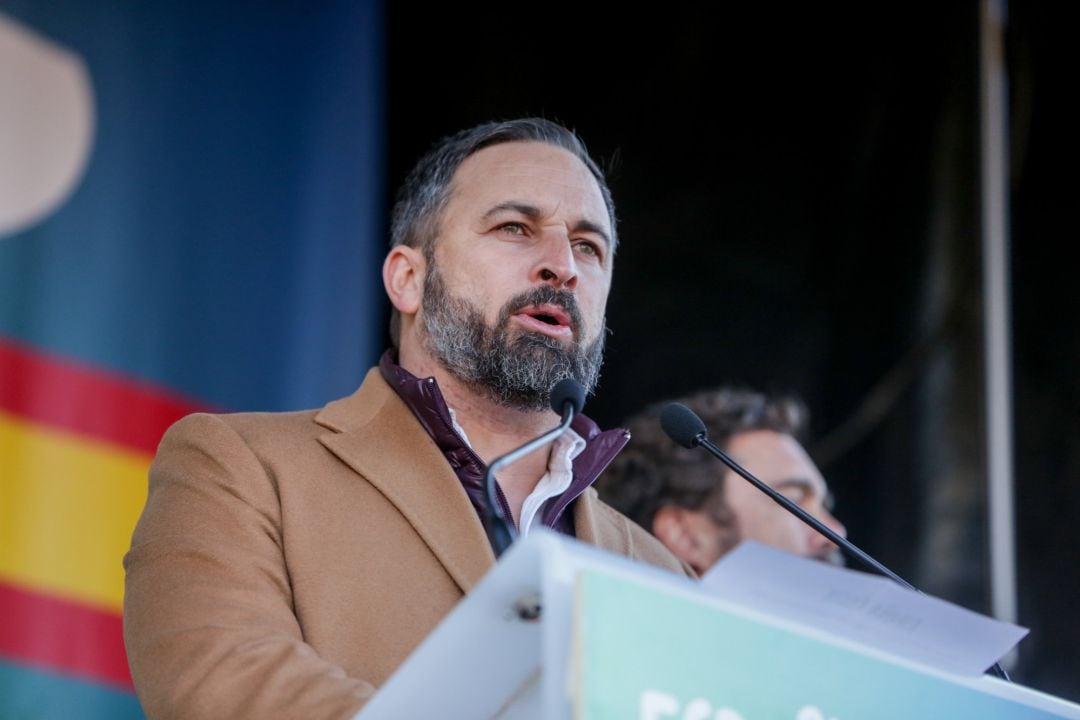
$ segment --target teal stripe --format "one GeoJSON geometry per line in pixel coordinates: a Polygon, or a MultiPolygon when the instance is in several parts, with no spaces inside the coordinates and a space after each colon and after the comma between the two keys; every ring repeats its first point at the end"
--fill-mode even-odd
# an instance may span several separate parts
{"type": "Polygon", "coordinates": [[[77,718],[84,720],[126,720],[144,717],[137,699],[133,694],[99,684],[0,661],[0,720],[53,720],[77,718]]]}

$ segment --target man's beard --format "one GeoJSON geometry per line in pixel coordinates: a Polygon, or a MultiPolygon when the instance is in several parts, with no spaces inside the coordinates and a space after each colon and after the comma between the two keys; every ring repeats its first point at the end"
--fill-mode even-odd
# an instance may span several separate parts
{"type": "Polygon", "coordinates": [[[422,314],[428,350],[446,370],[499,405],[525,411],[539,411],[547,408],[551,389],[559,381],[570,376],[591,393],[597,383],[602,359],[606,326],[601,327],[593,343],[583,347],[577,338],[584,330],[580,311],[573,293],[544,284],[513,297],[502,307],[493,328],[487,327],[482,313],[468,301],[450,294],[434,262],[429,262],[425,280],[422,314]],[[563,308],[570,317],[575,340],[567,345],[555,338],[525,330],[512,331],[511,324],[513,314],[525,307],[552,303],[563,308]]]}

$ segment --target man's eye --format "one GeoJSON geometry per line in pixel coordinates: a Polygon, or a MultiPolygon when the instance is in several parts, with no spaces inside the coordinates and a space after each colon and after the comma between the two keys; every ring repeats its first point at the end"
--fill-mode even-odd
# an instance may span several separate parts
{"type": "Polygon", "coordinates": [[[807,490],[800,488],[790,488],[782,491],[782,494],[795,504],[802,504],[807,499],[808,495],[807,490]]]}
{"type": "Polygon", "coordinates": [[[525,227],[519,223],[506,223],[498,227],[500,231],[516,235],[525,235],[525,227]]]}
{"type": "Polygon", "coordinates": [[[575,247],[580,253],[596,257],[599,257],[601,253],[597,245],[589,241],[583,241],[577,243],[575,247]]]}

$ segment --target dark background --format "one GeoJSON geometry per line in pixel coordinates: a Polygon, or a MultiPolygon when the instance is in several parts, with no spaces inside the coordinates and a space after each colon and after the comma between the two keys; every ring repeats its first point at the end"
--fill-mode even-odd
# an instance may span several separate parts
{"type": "MultiPolygon", "coordinates": [[[[388,3],[388,182],[395,188],[418,156],[444,134],[487,120],[539,114],[576,128],[608,170],[619,216],[621,241],[607,319],[613,332],[600,388],[587,411],[603,425],[615,424],[644,404],[724,382],[801,395],[813,411],[811,451],[829,480],[851,539],[919,587],[982,612],[990,611],[986,516],[979,196],[978,6],[971,2],[793,10],[785,5],[672,7],[637,13],[535,5],[426,9],[388,3]]],[[[1080,627],[1073,617],[1080,595],[1075,549],[1080,542],[1080,432],[1075,273],[1061,167],[1078,118],[1066,105],[1067,25],[1046,6],[1036,3],[1010,8],[1006,51],[1009,64],[1017,514],[1021,623],[1032,629],[1012,674],[1019,682],[1080,701],[1080,627]]]]}

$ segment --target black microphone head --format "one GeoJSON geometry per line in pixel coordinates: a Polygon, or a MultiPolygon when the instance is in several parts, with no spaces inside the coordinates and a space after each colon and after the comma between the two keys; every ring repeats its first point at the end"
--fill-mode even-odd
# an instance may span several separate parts
{"type": "Polygon", "coordinates": [[[706,428],[702,420],[690,409],[679,403],[670,403],[663,410],[660,417],[661,427],[670,438],[683,447],[690,448],[695,448],[706,435],[706,428]]]}
{"type": "Polygon", "coordinates": [[[571,402],[575,415],[580,414],[585,403],[585,391],[582,385],[572,378],[567,377],[556,383],[550,394],[550,405],[557,414],[563,415],[566,403],[571,402]]]}

